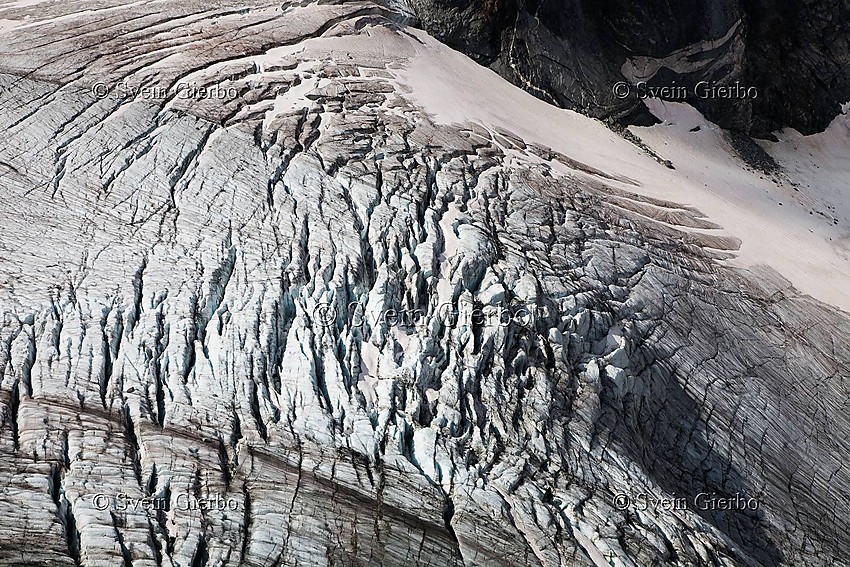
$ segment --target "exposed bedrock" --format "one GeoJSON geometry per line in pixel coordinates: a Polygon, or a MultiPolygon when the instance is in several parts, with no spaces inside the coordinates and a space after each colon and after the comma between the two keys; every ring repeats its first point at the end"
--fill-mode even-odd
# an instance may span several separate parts
{"type": "Polygon", "coordinates": [[[761,137],[788,125],[806,134],[823,130],[850,99],[850,7],[841,0],[820,2],[760,0],[692,0],[673,2],[658,0],[587,0],[530,1],[512,0],[478,1],[407,0],[426,30],[483,63],[488,64],[517,85],[548,102],[603,118],[611,117],[628,122],[645,122],[650,116],[640,100],[640,93],[657,92],[660,99],[686,100],[719,125],[761,137]],[[708,87],[735,87],[734,96],[708,87]],[[614,89],[620,81],[633,86],[629,91],[614,89]],[[636,86],[644,81],[649,88],[636,86]],[[652,89],[668,88],[667,93],[652,89]]]}

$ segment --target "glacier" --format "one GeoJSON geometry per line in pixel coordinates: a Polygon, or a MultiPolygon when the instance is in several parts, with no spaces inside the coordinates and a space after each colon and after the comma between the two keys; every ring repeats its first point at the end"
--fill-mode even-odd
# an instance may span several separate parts
{"type": "Polygon", "coordinates": [[[750,166],[733,150],[728,133],[685,104],[656,103],[661,124],[618,131],[597,120],[550,106],[411,26],[404,7],[364,2],[20,2],[0,5],[0,103],[4,140],[0,148],[0,310],[0,565],[67,566],[522,565],[841,565],[850,554],[850,412],[850,301],[848,241],[848,119],[845,110],[822,135],[804,136],[791,130],[760,146],[779,166],[769,173],[750,166]]]}

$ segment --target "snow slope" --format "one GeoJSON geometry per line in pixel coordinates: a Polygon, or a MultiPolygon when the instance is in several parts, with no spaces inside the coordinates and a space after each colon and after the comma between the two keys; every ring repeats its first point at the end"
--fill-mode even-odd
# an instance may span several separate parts
{"type": "Polygon", "coordinates": [[[730,265],[745,267],[766,265],[783,276],[800,291],[846,311],[850,310],[850,139],[847,115],[839,116],[825,133],[805,138],[794,132],[780,133],[780,143],[764,143],[782,168],[783,174],[771,177],[748,167],[733,151],[725,132],[704,119],[699,112],[684,104],[648,100],[651,109],[664,123],[648,128],[631,128],[661,158],[670,160],[676,169],[671,171],[600,123],[570,111],[557,109],[516,88],[488,69],[480,67],[462,55],[420,33],[409,66],[398,74],[411,86],[411,97],[443,124],[474,122],[513,131],[527,142],[538,142],[612,175],[623,175],[637,181],[637,186],[614,185],[636,193],[697,208],[742,243],[730,265]]]}

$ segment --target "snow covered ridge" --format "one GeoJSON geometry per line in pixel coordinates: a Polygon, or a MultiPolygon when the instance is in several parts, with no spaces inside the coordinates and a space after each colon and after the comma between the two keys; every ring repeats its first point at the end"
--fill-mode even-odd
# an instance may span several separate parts
{"type": "Polygon", "coordinates": [[[744,168],[721,133],[684,106],[668,105],[664,125],[631,132],[677,168],[669,170],[632,143],[586,117],[548,107],[404,23],[404,15],[374,4],[204,4],[172,2],[3,4],[0,43],[0,105],[5,143],[0,147],[0,311],[0,564],[7,565],[611,565],[836,565],[850,554],[847,389],[850,319],[838,309],[848,292],[826,287],[847,277],[839,242],[823,257],[818,246],[844,231],[844,121],[817,139],[786,133],[766,149],[784,167],[778,184],[744,168]],[[531,326],[513,318],[504,325],[428,325],[410,331],[382,313],[416,312],[439,324],[440,308],[464,314],[465,306],[538,306],[559,305],[531,326]],[[785,235],[811,234],[792,259],[778,259],[790,245],[768,238],[780,223],[785,235]],[[177,83],[224,89],[236,98],[178,96],[177,83]],[[704,493],[714,502],[745,501],[747,506],[702,506],[704,493]],[[360,304],[369,324],[341,315],[360,304]],[[100,97],[96,83],[128,87],[100,97]],[[228,506],[182,506],[185,497],[228,506]],[[120,501],[105,509],[100,494],[120,501]],[[760,202],[748,196],[775,190],[760,202]]]}

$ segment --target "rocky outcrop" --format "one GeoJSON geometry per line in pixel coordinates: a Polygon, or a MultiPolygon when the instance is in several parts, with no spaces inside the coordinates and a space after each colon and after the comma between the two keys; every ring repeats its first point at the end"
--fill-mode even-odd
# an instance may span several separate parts
{"type": "Polygon", "coordinates": [[[172,1],[164,13],[153,4],[52,5],[0,13],[18,21],[0,40],[2,95],[0,307],[0,564],[105,566],[456,565],[837,565],[850,554],[847,386],[850,318],[796,292],[772,272],[746,273],[721,264],[738,244],[693,208],[638,195],[636,182],[622,172],[601,170],[503,129],[475,124],[441,124],[415,103],[399,71],[429,38],[403,26],[404,15],[369,3],[204,6],[172,1]]]}
{"type": "Polygon", "coordinates": [[[495,69],[512,82],[548,102],[603,118],[612,118],[631,123],[645,123],[651,117],[641,100],[647,96],[689,102],[719,125],[760,136],[790,126],[806,134],[823,130],[850,98],[850,13],[846,4],[837,0],[819,3],[736,0],[732,1],[700,0],[674,2],[646,0],[640,2],[563,0],[552,2],[408,0],[424,28],[437,37],[495,69]]]}

